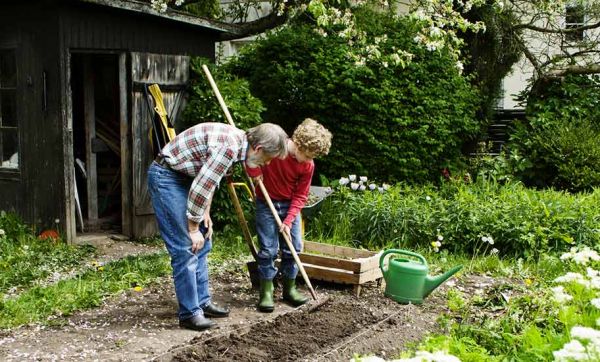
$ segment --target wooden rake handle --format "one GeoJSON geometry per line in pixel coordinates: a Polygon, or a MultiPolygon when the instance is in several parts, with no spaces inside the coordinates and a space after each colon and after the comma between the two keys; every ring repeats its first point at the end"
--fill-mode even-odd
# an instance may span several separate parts
{"type": "MultiPolygon", "coordinates": [[[[282,233],[284,237],[286,243],[295,261],[298,266],[302,276],[306,284],[307,285],[314,300],[317,300],[317,296],[308,277],[308,276],[291,241],[286,233],[282,233]]],[[[259,178],[257,182],[260,189],[279,227],[282,227],[282,222],[262,181],[259,178]]]]}

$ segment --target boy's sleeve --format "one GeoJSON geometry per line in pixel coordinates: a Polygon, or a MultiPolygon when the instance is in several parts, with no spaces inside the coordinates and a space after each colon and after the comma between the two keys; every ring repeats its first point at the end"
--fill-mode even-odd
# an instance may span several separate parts
{"type": "Polygon", "coordinates": [[[298,214],[304,206],[307,200],[310,189],[310,185],[314,171],[314,164],[311,164],[309,168],[305,172],[300,175],[296,188],[294,190],[286,218],[282,222],[289,227],[290,227],[298,214]]]}

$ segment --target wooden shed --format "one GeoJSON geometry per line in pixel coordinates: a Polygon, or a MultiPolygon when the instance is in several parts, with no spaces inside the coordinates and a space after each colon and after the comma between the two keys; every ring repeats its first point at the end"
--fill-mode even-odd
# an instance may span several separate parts
{"type": "Polygon", "coordinates": [[[164,14],[154,11],[148,4],[128,0],[3,0],[0,15],[0,210],[12,211],[39,229],[56,228],[71,242],[84,231],[105,231],[135,237],[151,235],[157,230],[146,186],[146,171],[153,158],[150,149],[148,136],[152,111],[144,90],[148,84],[159,83],[169,113],[175,116],[184,103],[183,91],[189,75],[189,56],[202,56],[213,60],[215,44],[221,34],[228,31],[227,25],[172,12],[164,14]]]}

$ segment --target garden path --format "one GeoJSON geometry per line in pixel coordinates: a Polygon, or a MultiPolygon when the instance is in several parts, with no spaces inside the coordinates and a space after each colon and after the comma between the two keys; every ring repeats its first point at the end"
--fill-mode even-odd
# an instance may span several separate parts
{"type": "MultiPolygon", "coordinates": [[[[55,319],[55,326],[28,325],[6,332],[0,332],[0,361],[43,361],[122,361],[215,360],[257,361],[264,360],[348,361],[354,353],[375,353],[380,356],[395,356],[410,342],[420,341],[428,332],[439,331],[436,320],[446,309],[445,294],[446,284],[435,291],[423,306],[401,305],[383,297],[381,288],[374,283],[364,288],[360,299],[353,296],[352,289],[322,284],[316,284],[317,294],[330,296],[330,301],[314,313],[302,312],[279,302],[274,313],[266,315],[255,311],[256,292],[252,290],[248,276],[237,273],[222,271],[212,274],[211,287],[215,301],[230,305],[232,312],[229,318],[218,320],[218,327],[202,333],[178,328],[175,314],[177,307],[171,278],[163,278],[154,285],[137,292],[132,290],[105,301],[101,307],[76,313],[71,316],[55,319]]],[[[155,251],[161,248],[119,241],[105,243],[97,248],[103,254],[98,260],[107,260],[132,254],[155,251]]],[[[483,284],[480,277],[459,281],[458,287],[469,293],[469,288],[493,285],[493,279],[487,278],[483,284]]]]}

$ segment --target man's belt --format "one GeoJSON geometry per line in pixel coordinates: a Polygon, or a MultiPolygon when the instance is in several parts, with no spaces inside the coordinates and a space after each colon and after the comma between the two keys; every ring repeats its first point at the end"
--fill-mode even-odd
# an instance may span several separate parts
{"type": "Polygon", "coordinates": [[[165,157],[163,155],[159,154],[155,159],[154,161],[159,165],[162,167],[166,168],[170,168],[170,166],[167,162],[165,157]]]}

